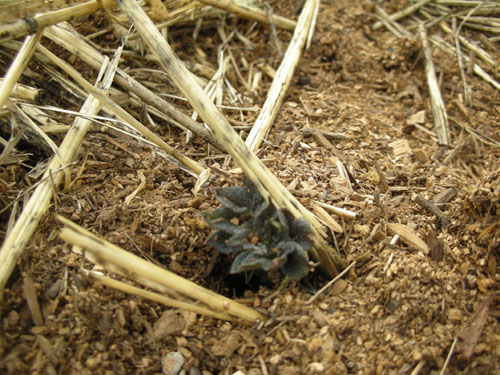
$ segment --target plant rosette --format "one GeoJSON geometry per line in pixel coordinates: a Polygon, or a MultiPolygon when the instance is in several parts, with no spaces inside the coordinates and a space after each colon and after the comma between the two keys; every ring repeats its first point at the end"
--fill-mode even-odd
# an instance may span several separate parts
{"type": "Polygon", "coordinates": [[[268,272],[280,270],[282,274],[292,279],[301,279],[309,273],[308,254],[313,245],[310,236],[312,232],[308,222],[303,218],[295,218],[287,209],[276,209],[272,201],[266,202],[254,185],[246,178],[243,186],[233,186],[220,190],[215,196],[222,206],[204,214],[205,221],[215,230],[208,239],[208,244],[224,254],[231,254],[235,256],[230,272],[238,273],[256,270],[262,270],[268,272]]]}

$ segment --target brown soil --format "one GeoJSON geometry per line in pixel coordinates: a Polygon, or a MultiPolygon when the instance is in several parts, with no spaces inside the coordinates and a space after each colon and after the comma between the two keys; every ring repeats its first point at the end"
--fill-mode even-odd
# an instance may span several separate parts
{"type": "MultiPolygon", "coordinates": [[[[462,110],[463,89],[456,59],[434,49],[434,58],[450,122],[451,150],[437,146],[420,42],[397,38],[383,28],[372,32],[372,4],[366,1],[323,1],[311,47],[303,56],[277,120],[258,155],[307,208],[314,199],[356,212],[355,220],[337,218],[345,233],[336,236],[338,246],[348,263],[356,261],[355,268],[312,303],[305,303],[327,280],[317,273],[276,293],[277,284],[228,275],[229,260],[204,243],[211,231],[200,215],[217,205],[213,193],[224,186],[241,183],[241,174],[221,174],[195,198],[191,192],[196,180],[146,146],[96,125],[87,137],[79,159],[86,161],[71,167],[73,179],[82,173],[70,191],[58,193],[48,214],[31,240],[8,283],[2,303],[0,353],[0,372],[7,374],[160,374],[162,357],[176,350],[184,356],[186,374],[232,374],[240,369],[244,374],[410,374],[419,365],[421,374],[439,374],[456,337],[458,342],[445,373],[450,374],[500,374],[500,218],[500,149],[458,126],[463,123],[496,141],[500,141],[500,93],[475,75],[467,76],[473,95],[472,106],[462,110]],[[179,275],[272,316],[267,323],[249,327],[175,310],[89,282],[82,271],[93,266],[57,237],[60,226],[54,219],[56,213],[67,217],[101,237],[133,253],[159,263],[179,275]],[[428,254],[401,241],[391,244],[393,233],[387,230],[387,223],[401,223],[414,230],[431,247],[428,254]],[[42,309],[43,325],[35,324],[22,287],[32,280],[42,309]],[[441,221],[416,202],[416,195],[435,202],[443,192],[457,193],[440,207],[446,217],[441,221]],[[340,176],[335,160],[341,154],[352,177],[352,188],[340,176]],[[123,200],[140,185],[139,171],[145,175],[147,183],[128,207],[123,200]],[[331,147],[319,136],[302,130],[310,128],[332,132],[331,147]],[[407,122],[419,111],[426,111],[423,124],[416,126],[407,122]]],[[[280,63],[268,28],[260,25],[250,31],[250,22],[228,18],[226,33],[235,27],[257,47],[251,51],[235,40],[232,51],[237,61],[262,62],[277,68],[280,63]]],[[[157,118],[155,132],[190,157],[228,172],[238,166],[197,138],[187,145],[184,134],[157,118]]],[[[217,68],[217,49],[221,42],[214,23],[193,40],[191,27],[172,29],[173,48],[184,61],[193,61],[196,47],[202,49],[213,69],[217,68]]],[[[0,170],[3,203],[8,203],[37,180],[27,175],[29,167],[45,157],[42,150],[23,145],[33,155],[23,164],[13,164],[0,170]]],[[[106,28],[110,22],[99,12],[89,18],[72,22],[83,35],[106,28]]],[[[271,81],[266,75],[254,94],[237,87],[244,96],[244,107],[261,107],[271,81]]],[[[82,101],[70,95],[53,95],[46,103],[77,111],[82,101]]],[[[225,115],[240,124],[252,125],[259,112],[225,110],[225,115]]],[[[157,67],[136,55],[124,59],[123,68],[157,67]]],[[[114,49],[119,42],[110,32],[93,40],[103,47],[114,49]]],[[[155,75],[148,79],[169,94],[179,94],[163,77],[155,75]]],[[[277,11],[292,18],[299,1],[282,1],[277,11]]],[[[97,74],[73,57],[72,63],[89,79],[97,74]]],[[[10,210],[2,213],[2,233],[5,237],[10,210]]],[[[279,31],[283,50],[292,34],[279,31]]],[[[72,118],[53,113],[58,120],[70,125],[72,118]]],[[[61,57],[70,57],[56,46],[47,45],[61,57]]],[[[127,108],[143,120],[143,108],[127,108]]],[[[169,99],[190,114],[189,108],[181,101],[169,99]]],[[[42,68],[30,63],[29,68],[46,76],[42,68]]],[[[498,42],[491,53],[499,61],[498,42]]],[[[385,8],[390,13],[401,8],[385,8]]],[[[478,36],[467,30],[473,40],[478,36]]]]}

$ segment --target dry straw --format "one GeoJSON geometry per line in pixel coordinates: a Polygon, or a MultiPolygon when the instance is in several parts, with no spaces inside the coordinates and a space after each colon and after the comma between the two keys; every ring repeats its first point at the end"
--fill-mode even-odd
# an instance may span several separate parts
{"type": "MultiPolygon", "coordinates": [[[[261,9],[251,5],[245,4],[241,1],[237,2],[230,0],[198,0],[202,3],[226,10],[228,12],[236,14],[246,19],[253,20],[266,24],[270,24],[270,18],[267,12],[261,9]]],[[[271,18],[272,22],[276,27],[287,30],[294,30],[296,26],[296,22],[280,16],[272,15],[271,18]]]]}
{"type": "MultiPolygon", "coordinates": [[[[62,181],[63,173],[60,168],[72,161],[81,143],[91,124],[89,120],[77,117],[59,148],[61,157],[54,156],[47,169],[41,182],[37,187],[24,207],[18,219],[6,238],[0,250],[0,300],[2,299],[5,286],[19,258],[41,219],[45,214],[48,208],[56,186],[62,181]]],[[[108,90],[111,85],[119,56],[115,56],[114,63],[110,64],[103,64],[104,77],[99,87],[103,90],[108,90]]],[[[96,115],[101,108],[101,103],[95,98],[90,95],[80,110],[85,115],[96,115]]]]}
{"type": "Polygon", "coordinates": [[[255,185],[265,199],[271,198],[278,207],[286,208],[296,217],[305,217],[311,225],[314,233],[313,238],[315,249],[313,255],[319,260],[327,273],[334,276],[344,267],[345,263],[338,253],[329,246],[325,240],[326,234],[322,226],[314,216],[306,209],[297,200],[247,147],[244,142],[233,129],[227,120],[206,95],[193,76],[175,54],[165,39],[139,5],[133,0],[118,0],[120,7],[129,17],[151,52],[157,55],[160,62],[172,80],[185,96],[196,111],[212,131],[215,137],[238,164],[247,176],[255,185]]]}
{"type": "Polygon", "coordinates": [[[157,135],[142,124],[131,115],[118,105],[111,99],[93,86],[87,81],[73,68],[67,63],[53,54],[46,48],[40,45],[36,48],[41,52],[53,63],[62,69],[76,81],[83,89],[97,98],[110,111],[114,113],[121,119],[140,133],[147,139],[192,171],[199,176],[205,169],[201,164],[185,156],[164,141],[157,135]]]}
{"type": "Polygon", "coordinates": [[[93,0],[84,3],[35,16],[31,18],[23,18],[14,23],[5,25],[0,25],[0,43],[9,40],[18,38],[28,34],[37,32],[44,29],[44,28],[75,17],[78,17],[93,13],[98,10],[100,6],[109,7],[115,4],[115,0],[101,0],[97,1],[93,0]]]}
{"type": "MultiPolygon", "coordinates": [[[[122,70],[118,69],[115,78],[115,82],[123,88],[127,92],[135,94],[146,103],[149,104],[182,126],[182,127],[191,131],[216,147],[222,150],[222,147],[208,130],[201,124],[193,120],[188,116],[178,110],[155,94],[122,70]]],[[[50,27],[46,29],[44,35],[56,43],[84,61],[95,69],[99,69],[104,60],[104,56],[88,43],[67,24],[63,24],[50,27]]]]}
{"type": "Polygon", "coordinates": [[[424,24],[420,22],[418,29],[424,53],[425,61],[425,68],[429,90],[429,94],[431,98],[431,106],[434,122],[434,127],[439,144],[449,146],[450,142],[448,123],[446,111],[437,80],[433,61],[431,48],[428,42],[426,30],[424,24]]]}
{"type": "Polygon", "coordinates": [[[175,299],[156,294],[133,287],[109,278],[103,277],[96,273],[90,274],[99,281],[109,286],[167,304],[173,307],[187,309],[198,313],[231,320],[231,316],[250,322],[254,322],[258,320],[266,320],[265,316],[250,308],[202,287],[163,268],[138,257],[92,234],[64,217],[58,216],[57,219],[65,225],[60,234],[62,239],[85,250],[88,254],[91,261],[113,271],[118,270],[119,274],[124,275],[146,286],[152,286],[162,292],[173,292],[175,299]],[[178,300],[179,297],[189,298],[191,302],[178,300]]]}
{"type": "Polygon", "coordinates": [[[319,0],[313,0],[305,3],[294,33],[281,64],[276,73],[264,104],[246,140],[246,144],[251,151],[256,151],[272,125],[279,111],[294,73],[296,67],[300,59],[302,50],[306,42],[307,37],[310,33],[313,22],[314,11],[319,4],[319,0]]]}

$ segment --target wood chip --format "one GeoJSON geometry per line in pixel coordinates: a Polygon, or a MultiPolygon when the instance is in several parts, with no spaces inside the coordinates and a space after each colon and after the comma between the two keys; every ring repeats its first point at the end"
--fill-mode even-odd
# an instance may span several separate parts
{"type": "Polygon", "coordinates": [[[44,324],[42,315],[38,299],[36,287],[32,280],[29,276],[25,275],[23,279],[23,292],[27,302],[34,322],[36,326],[41,326],[44,324]]]}
{"type": "Polygon", "coordinates": [[[388,223],[387,227],[389,231],[400,236],[401,240],[409,246],[413,247],[427,254],[429,253],[429,249],[427,245],[411,228],[406,225],[397,223],[388,223]]]}
{"type": "Polygon", "coordinates": [[[408,125],[423,124],[425,123],[425,110],[422,110],[413,115],[408,118],[407,123],[408,125]]]}

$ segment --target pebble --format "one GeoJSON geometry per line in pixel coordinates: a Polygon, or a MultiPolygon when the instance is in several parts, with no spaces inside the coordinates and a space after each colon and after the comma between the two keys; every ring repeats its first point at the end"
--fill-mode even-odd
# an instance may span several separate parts
{"type": "Polygon", "coordinates": [[[177,375],[183,367],[184,362],[184,358],[180,352],[171,352],[166,354],[162,361],[162,373],[165,375],[177,375]]]}

